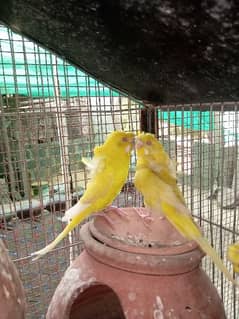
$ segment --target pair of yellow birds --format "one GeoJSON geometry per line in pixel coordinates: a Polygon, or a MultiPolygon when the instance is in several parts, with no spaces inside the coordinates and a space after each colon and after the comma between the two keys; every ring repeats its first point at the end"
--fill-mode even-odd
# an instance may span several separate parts
{"type": "MultiPolygon", "coordinates": [[[[79,201],[73,207],[66,211],[62,220],[68,223],[64,230],[57,236],[55,240],[44,248],[32,254],[35,260],[43,256],[51,250],[72,230],[81,222],[91,214],[104,210],[109,207],[122,188],[127,178],[130,163],[131,153],[135,143],[137,162],[134,182],[136,187],[143,195],[145,204],[150,210],[162,213],[177,230],[185,237],[190,240],[195,240],[204,252],[209,255],[218,267],[233,284],[238,285],[238,284],[215,251],[203,236],[200,230],[193,220],[190,212],[186,205],[183,195],[177,185],[176,170],[172,161],[164,150],[162,144],[156,139],[154,135],[147,133],[141,133],[136,136],[131,132],[113,131],[107,138],[104,144],[94,148],[94,156],[92,160],[86,164],[91,171],[91,178],[83,195],[79,201]]],[[[239,244],[229,245],[228,256],[234,266],[234,271],[239,271],[239,244]]]]}

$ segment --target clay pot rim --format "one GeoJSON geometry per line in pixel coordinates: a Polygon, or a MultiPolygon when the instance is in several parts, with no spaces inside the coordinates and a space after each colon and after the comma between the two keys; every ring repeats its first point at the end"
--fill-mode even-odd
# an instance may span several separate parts
{"type": "Polygon", "coordinates": [[[98,261],[116,268],[136,273],[152,275],[173,275],[181,273],[186,273],[198,267],[199,264],[204,254],[197,248],[191,249],[183,253],[169,254],[162,255],[158,254],[154,255],[149,247],[151,254],[140,253],[133,251],[131,252],[125,251],[109,246],[93,237],[89,228],[90,222],[82,226],[80,233],[80,235],[85,245],[85,248],[89,255],[98,261]]]}
{"type": "Polygon", "coordinates": [[[198,247],[197,243],[194,241],[187,241],[185,238],[185,243],[181,243],[177,245],[173,245],[163,246],[158,243],[158,245],[156,241],[152,241],[152,247],[149,246],[143,247],[142,246],[130,245],[126,243],[115,238],[110,237],[105,234],[101,232],[95,227],[94,220],[89,222],[89,230],[92,236],[98,241],[108,246],[121,251],[125,252],[129,252],[137,254],[138,253],[148,255],[152,255],[165,256],[176,255],[187,253],[194,250],[198,247]],[[153,246],[158,246],[154,247],[153,246]]]}

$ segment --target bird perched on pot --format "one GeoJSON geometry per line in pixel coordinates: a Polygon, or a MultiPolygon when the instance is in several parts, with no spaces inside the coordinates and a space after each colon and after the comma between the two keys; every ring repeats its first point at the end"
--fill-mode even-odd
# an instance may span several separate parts
{"type": "Polygon", "coordinates": [[[190,212],[186,205],[183,195],[178,187],[176,177],[176,171],[174,166],[168,155],[165,151],[161,143],[151,133],[141,133],[136,138],[136,153],[137,161],[135,179],[134,183],[137,189],[141,192],[144,197],[145,206],[151,210],[160,213],[165,216],[172,225],[187,239],[196,241],[202,250],[209,255],[217,266],[232,283],[237,284],[234,279],[213,248],[203,236],[201,231],[193,220],[190,212]]]}
{"type": "Polygon", "coordinates": [[[64,230],[57,236],[55,240],[44,248],[33,253],[32,256],[35,256],[34,261],[47,253],[51,250],[71,231],[81,222],[90,215],[108,208],[121,190],[127,178],[130,163],[131,153],[134,143],[134,134],[130,132],[114,131],[107,138],[103,145],[95,147],[94,152],[94,157],[90,162],[86,163],[91,172],[91,178],[87,185],[85,192],[78,202],[66,212],[62,220],[69,223],[64,230]]]}
{"type": "Polygon", "coordinates": [[[227,251],[227,257],[233,265],[233,268],[235,272],[239,273],[239,242],[232,244],[228,246],[227,251]]]}

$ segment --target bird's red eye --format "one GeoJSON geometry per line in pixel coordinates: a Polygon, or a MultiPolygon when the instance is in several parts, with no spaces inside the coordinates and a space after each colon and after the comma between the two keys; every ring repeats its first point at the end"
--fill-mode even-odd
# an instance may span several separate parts
{"type": "Polygon", "coordinates": [[[124,142],[128,142],[128,138],[127,137],[123,137],[122,140],[124,142]]]}
{"type": "Polygon", "coordinates": [[[148,145],[152,145],[152,142],[151,141],[147,141],[146,144],[148,145]]]}

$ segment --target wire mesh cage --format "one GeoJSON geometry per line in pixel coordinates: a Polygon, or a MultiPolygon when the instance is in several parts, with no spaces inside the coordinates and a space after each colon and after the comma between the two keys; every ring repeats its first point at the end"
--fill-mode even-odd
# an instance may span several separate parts
{"type": "MultiPolygon", "coordinates": [[[[207,105],[185,105],[161,106],[147,112],[145,122],[144,108],[140,103],[121,93],[103,85],[80,70],[34,43],[14,33],[3,25],[0,28],[0,129],[1,133],[0,150],[0,214],[1,220],[0,235],[9,250],[9,254],[15,262],[24,285],[28,302],[28,318],[43,318],[51,297],[70,261],[83,250],[78,229],[50,254],[32,264],[30,254],[52,240],[64,227],[61,221],[64,211],[81,197],[89,177],[81,161],[82,157],[91,157],[93,148],[103,142],[107,133],[116,130],[138,131],[144,127],[156,133],[177,165],[178,181],[193,215],[210,241],[230,268],[225,256],[226,247],[238,238],[238,219],[237,215],[239,199],[237,170],[238,160],[238,103],[218,103],[207,105]]],[[[238,297],[236,292],[214,266],[208,258],[204,258],[203,266],[217,288],[223,300],[228,318],[237,318],[238,310],[238,297]]],[[[132,164],[128,182],[115,201],[118,206],[138,206],[142,201],[133,186],[135,159],[132,155],[132,164]]]]}
{"type": "MultiPolygon", "coordinates": [[[[238,103],[217,103],[208,105],[200,105],[174,106],[174,112],[171,107],[165,107],[158,110],[159,118],[159,126],[158,130],[160,138],[162,139],[172,158],[176,158],[179,185],[181,185],[186,201],[195,219],[200,225],[205,235],[224,261],[228,268],[232,271],[232,269],[226,258],[226,252],[227,246],[238,238],[238,195],[237,176],[238,154],[238,103]]],[[[209,276],[221,295],[228,318],[238,318],[238,293],[216,268],[208,257],[203,258],[203,266],[209,276]]]]}
{"type": "MultiPolygon", "coordinates": [[[[12,257],[18,268],[25,287],[28,300],[29,318],[39,318],[44,316],[47,306],[57,284],[70,261],[70,247],[72,259],[81,249],[81,244],[77,230],[73,235],[70,242],[66,240],[53,254],[33,264],[29,258],[30,253],[43,246],[54,238],[64,226],[61,222],[61,217],[66,209],[76,202],[84,190],[89,175],[81,162],[81,157],[91,157],[93,148],[104,141],[106,134],[114,130],[125,130],[134,131],[139,130],[139,120],[140,108],[139,104],[111,89],[104,86],[84,73],[31,42],[2,26],[0,30],[0,87],[1,91],[0,110],[0,128],[1,132],[0,155],[1,206],[0,210],[1,222],[1,236],[6,244],[12,257]]],[[[131,199],[131,204],[136,204],[137,199],[126,187],[123,192],[117,199],[118,205],[125,206],[131,199]]]]}

